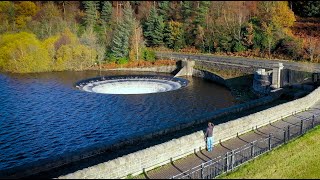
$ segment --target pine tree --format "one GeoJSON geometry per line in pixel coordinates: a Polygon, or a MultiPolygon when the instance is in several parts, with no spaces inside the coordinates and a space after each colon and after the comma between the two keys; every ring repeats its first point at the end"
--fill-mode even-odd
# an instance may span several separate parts
{"type": "Polygon", "coordinates": [[[111,55],[117,59],[123,58],[127,58],[129,54],[129,42],[131,34],[133,28],[133,24],[134,20],[133,11],[129,2],[127,2],[124,7],[123,12],[123,18],[116,27],[112,42],[111,55]]]}
{"type": "Polygon", "coordinates": [[[159,1],[158,4],[159,8],[158,11],[160,16],[162,16],[164,21],[168,21],[169,19],[169,15],[171,14],[170,1],[159,1]]]}
{"type": "Polygon", "coordinates": [[[107,24],[111,20],[112,10],[112,4],[108,1],[103,1],[103,4],[101,12],[101,18],[103,22],[107,24]]]}
{"type": "MultiPolygon", "coordinates": [[[[208,12],[210,1],[198,1],[196,4],[196,6],[192,12],[188,12],[192,14],[193,15],[189,15],[194,17],[194,19],[193,21],[186,24],[186,28],[187,30],[185,35],[186,37],[187,44],[192,46],[203,47],[203,35],[198,35],[203,33],[203,31],[202,31],[205,26],[205,17],[208,12]],[[201,39],[196,39],[199,38],[201,39]]],[[[191,8],[193,7],[188,7],[191,8]]]]}
{"type": "Polygon", "coordinates": [[[83,2],[85,9],[85,18],[84,18],[86,26],[89,27],[94,27],[96,24],[98,17],[97,11],[99,8],[99,1],[85,1],[83,2]]]}
{"type": "Polygon", "coordinates": [[[193,12],[192,3],[191,1],[184,1],[182,5],[182,15],[185,23],[190,23],[192,21],[191,17],[193,12]]]}
{"type": "Polygon", "coordinates": [[[150,12],[150,14],[145,24],[144,36],[147,42],[147,45],[150,46],[159,46],[163,44],[163,33],[164,25],[162,17],[157,14],[157,11],[155,7],[153,7],[150,12]]]}
{"type": "Polygon", "coordinates": [[[195,17],[196,15],[194,23],[197,25],[199,24],[200,26],[204,27],[205,21],[205,17],[208,12],[209,6],[210,5],[210,1],[200,1],[197,7],[195,13],[195,17]]]}

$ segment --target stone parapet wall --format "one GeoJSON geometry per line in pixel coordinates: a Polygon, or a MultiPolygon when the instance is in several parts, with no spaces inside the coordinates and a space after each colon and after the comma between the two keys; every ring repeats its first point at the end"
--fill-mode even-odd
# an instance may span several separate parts
{"type": "Polygon", "coordinates": [[[195,66],[205,67],[208,69],[215,69],[219,71],[232,70],[241,72],[245,74],[252,74],[256,71],[257,67],[250,66],[244,65],[235,64],[220,62],[212,61],[202,60],[198,60],[196,61],[195,62],[195,66]]]}
{"type": "MultiPolygon", "coordinates": [[[[146,171],[168,163],[172,160],[175,160],[198,151],[200,147],[204,149],[205,144],[203,131],[197,131],[197,132],[160,144],[120,157],[109,161],[92,166],[64,176],[58,177],[63,179],[68,178],[123,178],[129,174],[136,175],[142,173],[144,168],[146,171]]],[[[269,96],[255,100],[242,104],[237,105],[201,115],[196,117],[194,121],[154,133],[153,135],[157,134],[163,134],[185,128],[197,124],[232,113],[238,112],[271,102],[282,94],[276,91],[272,96],[269,96]]],[[[228,131],[222,130],[229,127],[218,128],[221,126],[217,124],[216,129],[222,129],[214,133],[216,140],[225,138],[232,133],[228,131]]],[[[235,124],[230,124],[230,127],[237,128],[237,123],[235,124]]],[[[242,126],[237,129],[243,130],[242,126]]],[[[146,137],[141,138],[145,139],[146,137]]],[[[238,130],[236,129],[232,131],[238,130]]]]}
{"type": "MultiPolygon", "coordinates": [[[[205,148],[204,136],[203,131],[198,131],[189,135],[176,139],[133,153],[118,158],[110,161],[106,162],[60,177],[58,178],[122,178],[129,174],[135,175],[143,172],[142,169],[148,170],[153,168],[170,162],[170,157],[173,160],[180,158],[199,150],[199,147],[205,148]]],[[[302,98],[286,103],[237,119],[221,124],[215,126],[214,131],[215,144],[217,144],[219,140],[224,141],[237,136],[237,133],[242,134],[250,131],[252,127],[260,127],[272,122],[279,120],[282,118],[292,115],[292,113],[303,111],[319,101],[320,97],[320,88],[318,88],[308,95],[302,98]]]]}
{"type": "Polygon", "coordinates": [[[224,78],[221,77],[213,73],[203,70],[193,69],[193,76],[209,80],[222,85],[227,86],[227,84],[224,78]]]}
{"type": "Polygon", "coordinates": [[[219,56],[211,54],[193,54],[181,53],[177,53],[171,52],[173,53],[163,52],[156,52],[156,56],[159,58],[167,58],[177,60],[188,59],[198,61],[198,60],[202,60],[209,61],[217,63],[224,63],[232,65],[241,65],[245,66],[254,67],[255,69],[260,68],[273,69],[273,64],[276,63],[282,63],[286,67],[285,68],[299,71],[314,72],[320,72],[320,67],[319,63],[312,63],[294,62],[286,60],[274,60],[259,58],[238,57],[224,56],[219,56]]]}
{"type": "Polygon", "coordinates": [[[133,68],[124,68],[108,69],[109,70],[118,70],[135,71],[139,71],[152,72],[156,72],[171,73],[177,69],[177,66],[175,65],[171,66],[165,66],[149,67],[133,68]]]}
{"type": "MultiPolygon", "coordinates": [[[[57,177],[62,179],[73,178],[125,178],[128,174],[136,175],[154,168],[160,166],[198,151],[202,148],[205,148],[204,134],[203,131],[198,131],[188,135],[184,136],[177,139],[173,139],[164,143],[153,146],[124,156],[77,171],[73,173],[57,177]]],[[[320,88],[318,88],[308,95],[302,98],[286,103],[237,119],[224,123],[215,126],[214,133],[215,144],[219,143],[219,140],[224,141],[237,136],[238,133],[241,134],[251,131],[252,127],[260,127],[288,116],[292,115],[292,113],[303,111],[310,107],[320,100],[320,88]]],[[[223,109],[210,113],[204,115],[193,122],[187,123],[158,133],[168,132],[174,130],[178,130],[189,126],[193,124],[198,124],[223,115],[234,112],[238,112],[272,101],[282,93],[276,92],[273,96],[269,96],[242,104],[223,109]]],[[[206,74],[208,75],[205,77],[210,77],[215,80],[222,81],[218,76],[206,74]]],[[[206,71],[195,71],[194,74],[198,74],[200,76],[205,76],[206,71]]]]}

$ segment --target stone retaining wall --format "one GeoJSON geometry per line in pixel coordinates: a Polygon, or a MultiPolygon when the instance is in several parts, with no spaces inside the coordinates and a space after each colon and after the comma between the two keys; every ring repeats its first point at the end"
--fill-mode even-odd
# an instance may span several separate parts
{"type": "MultiPolygon", "coordinates": [[[[205,148],[204,136],[203,131],[197,131],[197,132],[157,145],[151,147],[137,152],[126,155],[122,157],[87,168],[64,176],[60,176],[59,178],[123,178],[130,174],[135,175],[143,172],[143,169],[148,170],[170,162],[170,159],[175,160],[199,150],[199,147],[205,148]]],[[[252,127],[260,127],[281,119],[281,118],[289,116],[293,113],[303,111],[315,104],[320,98],[320,88],[318,88],[308,95],[302,98],[286,103],[237,119],[224,123],[215,126],[214,131],[215,144],[217,144],[219,140],[224,141],[237,136],[237,133],[242,134],[250,131],[252,127]]]]}
{"type": "Polygon", "coordinates": [[[204,60],[196,60],[195,62],[195,66],[205,67],[208,69],[215,69],[219,71],[231,70],[238,71],[239,71],[245,74],[253,74],[256,70],[257,68],[252,66],[242,65],[237,64],[233,64],[221,62],[210,61],[204,60]]]}
{"type": "Polygon", "coordinates": [[[221,77],[213,73],[203,70],[193,69],[193,73],[192,75],[196,77],[198,77],[209,80],[222,85],[227,86],[228,86],[224,78],[221,77]]]}
{"type": "Polygon", "coordinates": [[[171,66],[165,66],[149,67],[133,68],[124,68],[108,69],[109,70],[121,70],[138,71],[143,71],[152,72],[156,72],[171,73],[177,69],[177,66],[175,65],[171,66]]]}
{"type": "MultiPolygon", "coordinates": [[[[143,172],[143,168],[147,171],[168,163],[172,160],[178,159],[199,150],[199,147],[204,147],[205,144],[202,130],[189,135],[147,148],[109,161],[90,167],[78,171],[64,176],[58,178],[123,178],[129,174],[136,175],[143,172]]],[[[271,102],[276,99],[281,95],[281,92],[276,92],[272,95],[245,103],[226,108],[216,111],[203,114],[197,117],[191,122],[182,124],[175,127],[163,130],[152,134],[150,137],[146,136],[141,139],[151,138],[154,134],[163,134],[185,128],[197,124],[232,113],[238,112],[271,102]]],[[[210,77],[219,78],[212,73],[210,77]]],[[[210,73],[205,71],[199,71],[199,73],[210,73]]],[[[220,137],[218,132],[216,131],[217,137],[220,137]]],[[[224,132],[221,130],[220,134],[224,132]]],[[[219,128],[219,125],[215,126],[219,128]]]]}

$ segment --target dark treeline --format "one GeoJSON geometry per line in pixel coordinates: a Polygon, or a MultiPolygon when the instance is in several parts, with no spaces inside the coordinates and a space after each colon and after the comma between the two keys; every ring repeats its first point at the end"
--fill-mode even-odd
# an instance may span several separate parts
{"type": "Polygon", "coordinates": [[[14,1],[1,1],[0,6],[0,68],[5,71],[18,72],[29,72],[75,70],[84,70],[96,64],[107,63],[123,64],[135,61],[155,61],[154,50],[164,50],[206,53],[240,53],[240,55],[250,55],[260,57],[282,57],[295,60],[303,59],[313,61],[318,60],[320,52],[317,43],[313,37],[306,41],[294,35],[291,29],[296,21],[295,13],[302,17],[319,17],[319,1],[204,1],[14,1]]]}

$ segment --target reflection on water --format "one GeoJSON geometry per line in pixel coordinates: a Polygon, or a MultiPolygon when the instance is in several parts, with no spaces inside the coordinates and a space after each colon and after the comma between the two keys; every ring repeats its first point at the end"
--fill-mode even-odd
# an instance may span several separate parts
{"type": "MultiPolygon", "coordinates": [[[[43,159],[74,151],[88,147],[92,147],[100,143],[108,145],[114,144],[122,140],[138,136],[176,125],[183,122],[190,121],[198,115],[233,105],[234,99],[227,88],[196,78],[186,78],[190,81],[187,87],[173,91],[162,93],[135,95],[119,95],[91,93],[78,90],[73,86],[77,81],[98,76],[119,75],[125,75],[129,72],[108,71],[100,73],[96,71],[84,71],[82,72],[66,72],[23,74],[0,74],[0,170],[34,162],[43,159]]],[[[169,75],[161,73],[153,73],[131,72],[131,74],[156,74],[169,75]]]]}

